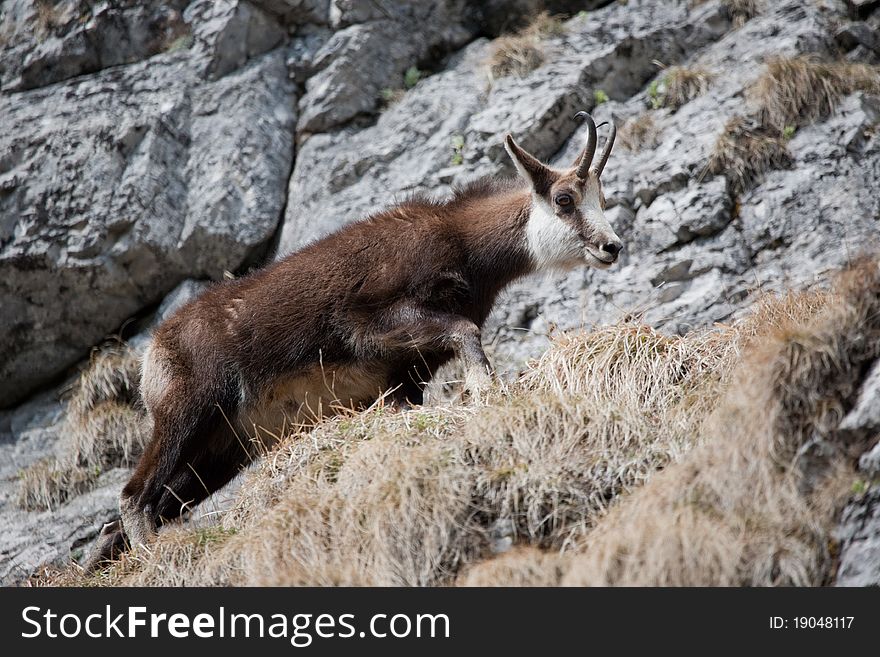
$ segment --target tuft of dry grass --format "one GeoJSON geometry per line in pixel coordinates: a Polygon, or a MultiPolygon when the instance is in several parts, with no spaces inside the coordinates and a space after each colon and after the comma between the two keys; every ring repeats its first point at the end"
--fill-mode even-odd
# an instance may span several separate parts
{"type": "Polygon", "coordinates": [[[776,131],[781,135],[787,126],[804,126],[830,114],[843,96],[858,91],[880,94],[880,67],[843,61],[824,62],[811,55],[795,57],[778,57],[768,61],[765,71],[749,91],[753,101],[760,109],[763,126],[776,131]]]}
{"type": "Polygon", "coordinates": [[[734,116],[726,125],[722,134],[718,137],[706,167],[706,172],[712,175],[725,175],[730,183],[733,191],[738,194],[752,187],[770,170],[788,167],[791,163],[791,158],[783,137],[773,135],[763,127],[753,125],[741,116],[734,116]]]}
{"type": "Polygon", "coordinates": [[[542,41],[549,37],[558,36],[564,32],[564,25],[560,16],[552,15],[545,11],[534,17],[526,27],[511,35],[502,36],[494,40],[486,64],[491,81],[513,75],[523,77],[543,64],[546,59],[546,53],[542,41]]]}
{"type": "MultiPolygon", "coordinates": [[[[725,8],[735,28],[739,29],[750,20],[761,13],[764,3],[760,0],[722,0],[722,4],[725,8]]],[[[707,0],[691,0],[691,7],[696,6],[704,3],[707,0]]]]}
{"type": "Polygon", "coordinates": [[[34,4],[35,14],[35,31],[37,35],[45,36],[49,34],[59,27],[63,26],[69,18],[69,11],[73,8],[71,3],[66,0],[35,0],[34,4]]]}
{"type": "Polygon", "coordinates": [[[723,3],[727,10],[736,28],[740,28],[761,12],[763,3],[759,0],[723,0],[723,3]]]}
{"type": "Polygon", "coordinates": [[[858,91],[880,93],[880,67],[848,62],[824,62],[811,55],[793,57],[777,57],[769,61],[764,72],[748,91],[750,102],[755,108],[751,119],[735,117],[728,122],[716,143],[706,169],[707,173],[727,175],[734,192],[739,193],[754,185],[768,171],[789,166],[791,160],[785,143],[799,126],[803,126],[828,115],[844,95],[858,91]]]}
{"type": "Polygon", "coordinates": [[[520,33],[534,35],[540,38],[545,38],[564,35],[565,30],[564,16],[557,14],[552,14],[547,11],[542,11],[533,17],[528,24],[520,33]]]}
{"type": "Polygon", "coordinates": [[[25,510],[51,510],[70,498],[88,491],[96,477],[95,473],[84,467],[63,465],[54,457],[44,457],[19,472],[18,505],[25,510]]]}
{"type": "Polygon", "coordinates": [[[541,66],[545,60],[545,53],[540,41],[530,36],[512,35],[497,38],[493,43],[487,63],[490,81],[514,75],[520,77],[524,77],[529,73],[541,66]]]}
{"type": "Polygon", "coordinates": [[[134,465],[149,437],[148,423],[139,401],[140,362],[136,354],[125,345],[114,345],[95,353],[88,368],[83,372],[68,402],[66,418],[61,430],[56,456],[40,461],[20,472],[18,504],[28,510],[51,509],[75,495],[90,489],[103,471],[112,467],[134,465]]]}
{"type": "Polygon", "coordinates": [[[658,131],[653,118],[650,113],[643,113],[641,115],[628,119],[620,129],[617,138],[624,147],[631,151],[635,152],[645,148],[652,148],[656,146],[658,142],[658,131]]]}
{"type": "Polygon", "coordinates": [[[465,570],[455,582],[457,586],[474,587],[519,586],[558,586],[565,573],[566,560],[558,552],[543,550],[529,546],[519,546],[503,554],[475,564],[465,570]]]}
{"type": "Polygon", "coordinates": [[[702,67],[695,66],[691,67],[675,66],[668,68],[663,78],[662,102],[663,106],[676,110],[691,100],[705,93],[708,89],[715,76],[712,72],[702,67]]]}
{"type": "Polygon", "coordinates": [[[880,357],[880,268],[876,259],[865,259],[840,276],[831,291],[789,295],[776,302],[762,305],[750,322],[755,324],[772,315],[776,327],[751,347],[735,368],[730,387],[704,427],[707,439],[620,503],[595,525],[575,554],[562,555],[535,550],[513,552],[475,566],[458,578],[461,585],[484,585],[494,578],[521,585],[733,586],[826,585],[834,570],[833,527],[855,479],[854,460],[868,445],[855,445],[835,430],[853,402],[868,365],[880,357]]]}

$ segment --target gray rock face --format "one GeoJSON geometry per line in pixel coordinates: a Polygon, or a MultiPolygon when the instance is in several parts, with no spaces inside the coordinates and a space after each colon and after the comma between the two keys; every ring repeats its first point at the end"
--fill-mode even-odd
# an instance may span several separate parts
{"type": "Polygon", "coordinates": [[[445,71],[421,81],[371,126],[312,136],[303,142],[292,177],[279,251],[282,255],[346,223],[385,207],[402,194],[424,191],[443,194],[454,185],[480,175],[512,172],[500,143],[508,130],[527,148],[562,165],[574,161],[586,135],[570,118],[576,111],[594,106],[594,91],[601,90],[613,100],[595,108],[596,119],[618,122],[650,113],[657,135],[656,143],[632,152],[618,144],[603,178],[611,216],[627,247],[620,265],[606,272],[580,271],[521,282],[509,290],[486,330],[500,368],[513,370],[545,348],[547,327],[571,328],[635,312],[665,330],[679,331],[727,319],[746,305],[751,291],[801,284],[848,260],[847,248],[828,248],[828,244],[861,243],[877,233],[877,141],[870,137],[878,98],[857,93],[843,100],[833,116],[799,131],[788,145],[794,161],[790,170],[774,171],[741,198],[735,199],[724,176],[706,176],[706,167],[718,136],[729,119],[750,111],[743,99],[768,57],[815,53],[832,57],[836,47],[833,31],[843,13],[794,2],[775,3],[736,31],[721,3],[709,2],[690,9],[687,3],[628,3],[572,18],[563,34],[548,40],[549,62],[524,78],[502,78],[487,90],[483,65],[489,45],[476,41],[451,60],[445,71]],[[677,110],[650,110],[649,84],[657,72],[655,60],[705,68],[715,74],[708,91],[677,110]],[[453,165],[453,137],[463,137],[462,165],[453,165]]]}
{"type": "MultiPolygon", "coordinates": [[[[502,146],[503,135],[509,131],[517,136],[524,147],[545,158],[555,154],[578,126],[570,119],[577,110],[592,107],[594,91],[601,89],[613,97],[626,97],[640,90],[657,70],[651,60],[663,56],[670,63],[720,37],[729,26],[718,3],[709,3],[690,13],[684,3],[659,8],[645,1],[626,6],[614,5],[586,18],[572,18],[565,33],[549,40],[552,60],[525,78],[503,78],[487,90],[485,62],[490,50],[486,41],[476,41],[452,58],[445,71],[428,77],[382,114],[374,126],[311,136],[302,143],[292,177],[279,253],[287,253],[309,241],[393,202],[394,195],[419,190],[443,193],[453,185],[482,174],[513,173],[502,146]],[[453,135],[464,135],[463,165],[452,173],[453,135]]],[[[317,84],[324,78],[318,73],[308,84],[317,84]]],[[[301,130],[309,110],[302,107],[301,130]]],[[[308,91],[301,104],[308,104],[308,91]]]]}
{"type": "Polygon", "coordinates": [[[300,102],[300,118],[298,130],[303,133],[323,132],[349,121],[360,114],[372,112],[380,103],[380,93],[383,88],[395,89],[402,86],[404,71],[425,59],[430,53],[459,47],[474,37],[477,25],[464,25],[461,18],[466,11],[465,0],[421,1],[402,3],[390,3],[387,7],[371,2],[336,0],[330,6],[329,19],[333,27],[339,28],[314,57],[313,68],[316,73],[306,81],[306,92],[300,102]]]}
{"type": "Polygon", "coordinates": [[[266,52],[280,43],[285,38],[285,31],[276,19],[251,3],[234,0],[205,1],[193,2],[186,10],[185,17],[193,26],[195,51],[206,56],[208,77],[215,79],[237,69],[252,57],[266,52]]]}
{"type": "Polygon", "coordinates": [[[330,0],[253,0],[252,4],[272,15],[278,17],[283,24],[293,26],[305,24],[327,24],[329,20],[330,0]]]}
{"type": "Polygon", "coordinates": [[[350,128],[339,132],[311,136],[300,146],[288,194],[288,205],[281,237],[280,252],[285,253],[389,203],[395,194],[421,188],[439,165],[449,165],[453,154],[451,135],[464,131],[467,118],[478,106],[481,84],[477,74],[486,50],[485,41],[477,41],[458,56],[459,64],[451,70],[430,77],[418,84],[419,94],[411,92],[381,115],[374,126],[357,131],[350,128]]]}
{"type": "MultiPolygon", "coordinates": [[[[840,430],[854,431],[859,430],[880,432],[880,361],[872,367],[864,381],[853,409],[849,412],[840,425],[840,430]]],[[[861,466],[865,471],[870,471],[874,474],[880,474],[880,463],[874,464],[874,460],[869,454],[865,454],[862,459],[861,466]]],[[[880,450],[874,451],[880,456],[880,450]]]]}
{"type": "Polygon", "coordinates": [[[127,469],[117,468],[103,474],[95,488],[50,511],[26,514],[14,507],[0,508],[0,585],[9,585],[27,578],[39,565],[61,565],[72,560],[79,560],[85,554],[105,523],[112,521],[118,514],[119,491],[127,480],[130,473],[127,469]]]}
{"type": "Polygon", "coordinates": [[[57,86],[0,97],[0,114],[17,129],[0,134],[0,304],[0,407],[15,403],[39,384],[63,371],[126,319],[154,302],[186,276],[218,278],[224,270],[235,270],[266,245],[276,229],[285,200],[285,185],[293,154],[294,92],[288,80],[284,56],[280,51],[258,58],[239,71],[214,82],[203,81],[185,54],[162,55],[145,62],[57,86]]]}
{"type": "Polygon", "coordinates": [[[839,586],[880,586],[880,487],[875,485],[858,500],[847,506],[842,515],[839,533],[843,538],[841,550],[840,563],[835,584],[839,586]]]}
{"type": "Polygon", "coordinates": [[[112,66],[134,62],[185,44],[190,31],[189,26],[182,16],[185,0],[151,3],[147,6],[130,0],[111,3],[86,2],[82,0],[63,0],[59,2],[41,2],[37,0],[9,0],[0,10],[0,88],[8,90],[31,89],[112,66]]]}
{"type": "MultiPolygon", "coordinates": [[[[32,514],[23,512],[16,503],[19,472],[52,451],[58,437],[58,429],[63,417],[64,407],[53,391],[38,396],[14,411],[0,411],[0,585],[7,585],[26,577],[47,557],[54,558],[61,548],[66,553],[71,546],[64,541],[63,547],[58,547],[58,541],[50,548],[44,542],[35,540],[31,533],[35,525],[32,514]]],[[[52,519],[48,519],[47,525],[70,535],[70,522],[57,523],[52,519]]]]}
{"type": "Polygon", "coordinates": [[[880,586],[880,360],[872,366],[865,378],[852,409],[840,424],[840,430],[856,439],[874,445],[871,449],[862,454],[859,460],[859,471],[863,478],[861,485],[868,489],[856,494],[843,511],[836,536],[840,542],[840,558],[836,581],[836,586],[880,586]]]}

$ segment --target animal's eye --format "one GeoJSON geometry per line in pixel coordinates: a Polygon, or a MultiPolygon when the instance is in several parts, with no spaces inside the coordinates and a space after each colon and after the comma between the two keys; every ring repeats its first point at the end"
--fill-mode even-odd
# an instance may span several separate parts
{"type": "Polygon", "coordinates": [[[572,196],[568,194],[563,193],[556,195],[555,200],[556,204],[563,208],[571,205],[573,201],[572,196]]]}

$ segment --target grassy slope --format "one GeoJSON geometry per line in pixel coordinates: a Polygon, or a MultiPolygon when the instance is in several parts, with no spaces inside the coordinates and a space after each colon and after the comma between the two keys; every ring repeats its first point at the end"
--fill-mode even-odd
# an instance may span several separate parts
{"type": "Polygon", "coordinates": [[[627,323],[558,338],[552,348],[511,386],[497,389],[483,406],[447,405],[397,412],[382,405],[326,421],[312,431],[288,435],[250,471],[231,510],[194,521],[194,526],[166,528],[151,548],[128,555],[102,575],[85,579],[73,568],[49,577],[48,582],[98,585],[355,584],[408,585],[491,584],[822,584],[833,571],[832,525],[855,480],[851,456],[833,430],[852,400],[867,363],[880,356],[880,271],[876,261],[864,261],[839,278],[830,292],[806,292],[762,300],[743,321],[679,337],[664,336],[643,325],[627,323]]]}

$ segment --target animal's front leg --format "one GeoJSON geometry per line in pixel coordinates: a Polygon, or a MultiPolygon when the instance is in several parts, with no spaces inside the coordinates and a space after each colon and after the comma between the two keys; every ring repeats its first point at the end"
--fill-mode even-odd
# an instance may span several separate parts
{"type": "Polygon", "coordinates": [[[464,376],[464,384],[465,390],[472,400],[478,402],[483,402],[491,384],[493,369],[484,351],[481,340],[481,331],[476,325],[465,327],[463,332],[455,336],[459,346],[457,354],[465,369],[464,376]]]}
{"type": "Polygon", "coordinates": [[[491,383],[492,369],[481,343],[481,332],[479,326],[468,318],[454,314],[409,308],[395,314],[381,338],[384,348],[393,350],[402,349],[418,353],[442,351],[452,351],[463,365],[465,374],[465,389],[472,398],[479,400],[483,398],[491,383]]]}

